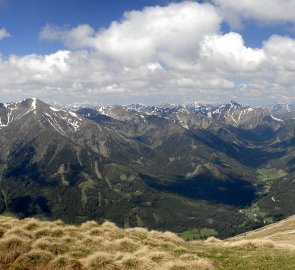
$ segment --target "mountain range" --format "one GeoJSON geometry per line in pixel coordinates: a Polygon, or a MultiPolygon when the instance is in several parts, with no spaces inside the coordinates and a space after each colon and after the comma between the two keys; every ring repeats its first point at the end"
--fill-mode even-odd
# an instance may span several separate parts
{"type": "Polygon", "coordinates": [[[80,223],[90,219],[98,221],[110,220],[122,227],[142,226],[147,228],[179,232],[205,229],[219,237],[228,237],[281,219],[295,213],[294,201],[295,197],[295,105],[279,104],[267,107],[253,107],[239,104],[233,101],[219,105],[198,105],[200,104],[147,106],[136,104],[124,106],[120,105],[70,109],[52,106],[34,98],[12,103],[0,103],[0,213],[8,212],[21,217],[35,216],[44,219],[60,219],[72,223],[80,223]]]}

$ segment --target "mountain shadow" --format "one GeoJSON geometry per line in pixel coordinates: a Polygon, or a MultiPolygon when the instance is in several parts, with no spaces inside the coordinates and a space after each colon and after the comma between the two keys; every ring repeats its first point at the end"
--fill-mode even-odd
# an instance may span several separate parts
{"type": "Polygon", "coordinates": [[[247,166],[254,167],[260,166],[268,162],[269,160],[281,157],[287,152],[284,151],[275,152],[271,152],[258,148],[260,147],[254,148],[249,148],[241,144],[237,144],[233,142],[224,140],[218,136],[207,131],[197,130],[193,132],[194,138],[201,141],[207,146],[216,151],[221,152],[247,166]]]}
{"type": "Polygon", "coordinates": [[[255,200],[256,196],[255,197],[256,189],[250,182],[236,178],[232,178],[225,180],[218,179],[211,175],[206,175],[202,174],[193,178],[187,179],[182,177],[178,177],[170,181],[164,182],[150,176],[144,175],[140,175],[144,182],[150,187],[163,192],[172,193],[192,199],[197,200],[205,200],[211,202],[225,204],[237,207],[245,207],[255,200]]]}

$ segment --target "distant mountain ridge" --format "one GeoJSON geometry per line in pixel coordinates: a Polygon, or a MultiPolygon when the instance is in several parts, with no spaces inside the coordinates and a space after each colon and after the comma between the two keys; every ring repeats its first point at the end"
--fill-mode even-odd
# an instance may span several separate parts
{"type": "Polygon", "coordinates": [[[0,103],[0,212],[11,212],[21,217],[38,216],[55,219],[60,218],[66,221],[77,223],[92,219],[99,221],[109,219],[124,227],[141,226],[158,229],[167,229],[178,232],[198,228],[206,228],[214,230],[223,237],[249,230],[295,213],[292,202],[295,196],[293,181],[295,176],[295,131],[294,106],[253,107],[239,104],[233,101],[220,105],[174,105],[146,106],[137,104],[122,106],[117,105],[87,108],[57,108],[34,98],[12,103],[0,103]]]}
{"type": "Polygon", "coordinates": [[[295,109],[292,105],[278,105],[270,107],[252,107],[248,105],[242,105],[232,101],[219,105],[201,105],[197,104],[179,105],[169,104],[157,106],[146,106],[137,104],[127,105],[110,105],[93,108],[96,112],[113,118],[118,120],[127,119],[133,115],[137,114],[137,116],[144,117],[153,115],[154,116],[169,118],[179,123],[185,128],[192,128],[196,127],[201,128],[206,128],[211,125],[222,124],[227,124],[233,126],[251,129],[263,122],[269,122],[272,120],[277,122],[281,121],[280,116],[284,116],[285,120],[293,117],[295,109]]]}

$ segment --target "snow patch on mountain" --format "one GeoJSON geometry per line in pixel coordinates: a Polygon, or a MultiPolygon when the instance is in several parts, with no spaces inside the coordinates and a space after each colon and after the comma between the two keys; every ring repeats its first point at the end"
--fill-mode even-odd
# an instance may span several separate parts
{"type": "Polygon", "coordinates": [[[82,117],[73,112],[64,110],[59,108],[55,108],[44,103],[36,98],[32,98],[16,102],[3,104],[0,107],[0,128],[4,128],[11,124],[14,121],[20,119],[29,114],[32,113],[38,122],[44,127],[48,124],[61,134],[65,134],[68,130],[72,132],[76,132],[80,127],[83,121],[82,117]]]}
{"type": "Polygon", "coordinates": [[[270,114],[271,118],[276,121],[280,122],[284,122],[284,120],[274,117],[272,114],[270,114]]]}

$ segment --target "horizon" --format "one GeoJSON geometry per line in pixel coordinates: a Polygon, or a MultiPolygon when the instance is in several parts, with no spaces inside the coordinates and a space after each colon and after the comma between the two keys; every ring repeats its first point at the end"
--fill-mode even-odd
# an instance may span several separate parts
{"type": "Polygon", "coordinates": [[[54,101],[46,100],[35,97],[29,97],[19,100],[8,101],[2,102],[4,101],[0,100],[0,104],[13,104],[23,102],[28,100],[32,100],[36,99],[51,106],[69,107],[92,108],[96,107],[119,106],[123,106],[121,107],[128,106],[137,105],[145,107],[161,106],[164,107],[165,105],[170,106],[187,106],[191,105],[204,106],[208,105],[209,106],[219,106],[232,103],[236,103],[238,105],[243,106],[247,106],[255,108],[264,107],[269,107],[279,105],[288,105],[295,106],[295,103],[276,103],[268,104],[252,105],[244,103],[240,103],[234,100],[229,100],[224,102],[218,103],[200,103],[196,102],[186,103],[169,103],[165,102],[156,104],[132,103],[126,104],[106,104],[90,103],[88,104],[84,102],[80,103],[79,102],[69,103],[65,103],[65,104],[54,101]]]}
{"type": "Polygon", "coordinates": [[[238,2],[230,0],[169,1],[163,0],[128,0],[121,2],[112,1],[46,0],[41,3],[35,0],[29,0],[25,3],[19,0],[0,0],[0,100],[5,102],[34,96],[47,102],[58,102],[62,104],[81,103],[110,104],[187,104],[196,102],[202,104],[219,104],[234,100],[239,103],[254,106],[263,106],[276,103],[295,104],[295,17],[293,12],[295,4],[290,1],[269,0],[267,5],[253,0],[238,2]]]}

